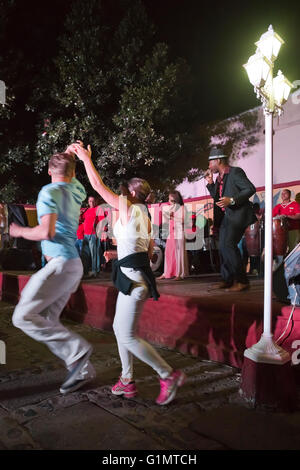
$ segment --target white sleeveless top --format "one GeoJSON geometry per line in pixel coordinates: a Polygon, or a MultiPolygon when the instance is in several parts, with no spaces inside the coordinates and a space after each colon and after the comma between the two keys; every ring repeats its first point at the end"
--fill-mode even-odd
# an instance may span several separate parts
{"type": "Polygon", "coordinates": [[[121,259],[129,255],[139,252],[148,252],[149,244],[151,237],[151,233],[148,233],[148,217],[146,207],[142,204],[135,204],[130,207],[131,216],[126,225],[122,224],[120,216],[114,226],[114,235],[117,241],[117,247],[118,259],[121,259]]]}

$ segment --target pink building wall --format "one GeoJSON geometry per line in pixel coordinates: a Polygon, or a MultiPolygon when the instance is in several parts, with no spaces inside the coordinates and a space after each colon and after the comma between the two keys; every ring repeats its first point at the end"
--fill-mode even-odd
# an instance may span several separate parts
{"type": "MultiPolygon", "coordinates": [[[[300,107],[299,90],[291,95],[288,101],[284,106],[284,113],[279,118],[275,117],[273,122],[274,126],[273,151],[273,181],[274,185],[286,185],[300,180],[300,107]]],[[[248,177],[257,188],[263,187],[265,178],[265,169],[264,116],[262,106],[256,109],[258,112],[258,118],[261,125],[261,129],[256,135],[258,142],[255,146],[249,148],[247,156],[243,157],[239,157],[231,164],[243,168],[248,177]]],[[[206,183],[204,179],[192,182],[185,180],[176,188],[181,192],[184,199],[208,196],[208,192],[206,188],[206,183]]],[[[212,143],[218,143],[217,138],[212,137],[212,143]]]]}

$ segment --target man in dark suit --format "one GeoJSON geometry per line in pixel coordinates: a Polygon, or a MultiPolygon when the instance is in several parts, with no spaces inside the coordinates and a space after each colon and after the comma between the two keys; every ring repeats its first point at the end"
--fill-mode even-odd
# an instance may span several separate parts
{"type": "Polygon", "coordinates": [[[221,267],[221,275],[223,280],[219,287],[234,292],[238,292],[247,289],[249,285],[240,252],[237,246],[247,226],[257,221],[252,206],[249,199],[256,191],[255,187],[248,179],[245,173],[241,168],[229,166],[227,157],[222,149],[218,148],[211,149],[209,160],[209,168],[206,173],[207,187],[214,200],[214,227],[219,229],[219,247],[221,267]],[[213,174],[219,174],[215,182],[213,180],[213,174]]]}

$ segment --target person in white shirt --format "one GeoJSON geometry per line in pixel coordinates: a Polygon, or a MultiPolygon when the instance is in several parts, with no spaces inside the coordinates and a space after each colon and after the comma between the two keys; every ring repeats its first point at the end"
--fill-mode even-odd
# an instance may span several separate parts
{"type": "Polygon", "coordinates": [[[116,395],[123,395],[128,398],[135,396],[137,392],[135,383],[133,379],[133,356],[135,356],[153,368],[159,374],[161,390],[155,403],[162,405],[169,403],[174,399],[178,387],[184,384],[185,374],[181,371],[174,371],[151,345],[136,335],[137,322],[142,311],[143,304],[149,295],[149,289],[152,288],[153,296],[157,294],[152,280],[147,284],[146,279],[152,278],[149,274],[150,264],[148,252],[151,256],[151,224],[145,205],[146,199],[150,192],[150,186],[146,181],[139,178],[134,178],[128,182],[128,197],[119,196],[112,191],[103,183],[102,179],[92,163],[90,145],[86,150],[81,142],[73,145],[72,149],[79,159],[83,161],[88,176],[93,189],[111,206],[119,210],[119,218],[114,227],[114,231],[117,242],[119,275],[117,279],[122,290],[118,296],[113,327],[117,340],[122,366],[122,374],[119,380],[112,388],[112,393],[116,395]]]}

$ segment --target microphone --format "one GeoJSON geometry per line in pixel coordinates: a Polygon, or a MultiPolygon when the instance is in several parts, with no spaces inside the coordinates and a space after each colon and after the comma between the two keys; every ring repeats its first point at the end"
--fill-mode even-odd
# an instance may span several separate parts
{"type": "Polygon", "coordinates": [[[198,179],[201,180],[205,178],[210,175],[211,177],[212,175],[212,174],[210,170],[208,169],[206,170],[200,170],[200,175],[198,179]]]}

